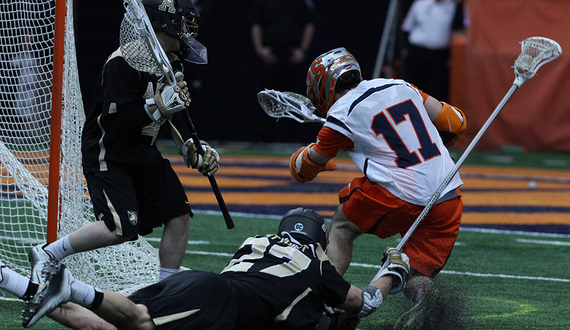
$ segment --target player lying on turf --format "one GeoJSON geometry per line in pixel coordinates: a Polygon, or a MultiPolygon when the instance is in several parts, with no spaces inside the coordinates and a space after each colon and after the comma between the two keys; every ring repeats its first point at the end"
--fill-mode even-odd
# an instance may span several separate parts
{"type": "Polygon", "coordinates": [[[359,319],[367,316],[376,311],[388,294],[400,292],[405,285],[409,267],[408,256],[390,247],[385,250],[384,255],[389,264],[382,277],[362,290],[350,284],[341,277],[327,259],[325,252],[327,244],[327,226],[324,219],[313,210],[298,208],[286,213],[279,225],[278,233],[247,238],[221,274],[197,271],[185,271],[171,276],[155,284],[142,289],[127,297],[115,292],[97,289],[73,278],[69,269],[57,261],[51,261],[45,269],[46,283],[36,295],[38,285],[2,265],[1,271],[0,286],[21,298],[30,299],[21,318],[24,327],[30,327],[46,314],[62,324],[78,329],[115,329],[110,324],[120,329],[249,329],[316,329],[342,329],[338,323],[338,315],[323,317],[326,305],[344,310],[344,328],[354,329],[359,319]],[[66,302],[64,312],[54,310],[66,302]],[[109,323],[96,319],[95,314],[109,323]],[[98,321],[94,325],[85,324],[98,321]]]}

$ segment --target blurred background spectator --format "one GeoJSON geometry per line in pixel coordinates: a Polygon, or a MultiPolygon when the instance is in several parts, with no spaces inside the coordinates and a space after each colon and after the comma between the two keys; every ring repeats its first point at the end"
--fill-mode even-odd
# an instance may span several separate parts
{"type": "MultiPolygon", "coordinates": [[[[257,59],[257,90],[272,89],[282,91],[292,91],[305,95],[305,89],[302,83],[310,63],[307,55],[314,37],[316,16],[315,7],[311,0],[254,0],[251,10],[251,37],[257,59]]],[[[257,125],[263,142],[275,142],[280,140],[304,142],[304,135],[308,137],[308,133],[302,135],[307,129],[290,120],[276,120],[256,111],[257,125]]]]}
{"type": "Polygon", "coordinates": [[[464,30],[462,4],[461,0],[415,0],[409,9],[401,27],[404,33],[401,51],[402,64],[401,73],[403,79],[413,84],[428,94],[442,101],[448,101],[449,79],[449,63],[451,39],[453,32],[464,30]]]}
{"type": "Polygon", "coordinates": [[[33,46],[35,41],[31,32],[23,33],[19,42],[19,51],[13,55],[10,61],[10,65],[17,77],[15,87],[14,99],[12,107],[13,114],[12,118],[15,123],[12,129],[19,131],[14,133],[16,138],[15,142],[29,144],[47,141],[48,135],[48,127],[47,123],[49,115],[50,97],[50,87],[48,83],[49,79],[45,64],[41,66],[33,50],[33,46]]]}
{"type": "MultiPolygon", "coordinates": [[[[320,124],[301,124],[286,118],[276,122],[265,114],[257,102],[256,93],[264,88],[259,81],[260,63],[256,55],[251,34],[252,27],[251,12],[256,0],[226,1],[199,0],[196,5],[200,12],[198,40],[207,47],[209,64],[189,67],[185,73],[192,99],[190,114],[201,139],[212,141],[266,143],[263,131],[267,129],[261,119],[270,121],[269,126],[286,125],[295,132],[295,141],[286,136],[275,136],[274,142],[312,142],[320,124]]],[[[312,60],[324,50],[344,46],[358,57],[363,69],[363,77],[368,80],[372,74],[388,6],[387,1],[352,0],[349,5],[343,0],[312,0],[316,9],[314,38],[305,56],[304,63],[299,65],[300,75],[296,75],[293,89],[304,94],[306,71],[312,60]]],[[[77,1],[74,5],[76,28],[75,32],[80,82],[85,105],[89,106],[99,70],[109,54],[119,46],[119,26],[124,14],[123,1],[109,2],[105,7],[94,1],[77,1]]]]}

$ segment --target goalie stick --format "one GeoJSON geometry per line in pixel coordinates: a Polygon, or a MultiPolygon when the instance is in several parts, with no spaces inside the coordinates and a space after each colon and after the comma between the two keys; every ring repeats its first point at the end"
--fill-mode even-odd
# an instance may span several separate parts
{"type": "MultiPolygon", "coordinates": [[[[514,66],[515,79],[512,86],[495,109],[456,163],[448,175],[443,181],[432,197],[412,225],[408,230],[396,247],[400,251],[430,210],[435,204],[444,190],[457,172],[467,157],[511,97],[516,90],[524,83],[536,75],[537,70],[543,65],[557,58],[561,54],[562,50],[559,44],[553,40],[542,37],[531,37],[520,42],[521,46],[521,53],[515,61],[514,66]]],[[[371,282],[375,282],[380,278],[382,273],[387,268],[388,264],[386,261],[371,282]]]]}
{"type": "MultiPolygon", "coordinates": [[[[120,47],[123,57],[130,66],[139,71],[146,72],[163,77],[170,86],[176,85],[176,81],[174,73],[169,61],[164,51],[160,45],[144,8],[144,6],[140,0],[124,0],[124,6],[126,11],[120,29],[120,47]]],[[[208,178],[224,218],[227,228],[232,230],[235,226],[224,201],[221,192],[213,175],[207,177],[208,178]]],[[[198,153],[203,156],[204,150],[201,145],[200,141],[190,117],[188,108],[186,108],[184,118],[190,132],[198,153]]]]}

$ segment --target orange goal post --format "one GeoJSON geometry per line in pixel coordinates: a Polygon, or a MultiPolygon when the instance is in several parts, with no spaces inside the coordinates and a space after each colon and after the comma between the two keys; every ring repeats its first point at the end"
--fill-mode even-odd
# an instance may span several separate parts
{"type": "MultiPolygon", "coordinates": [[[[81,134],[85,118],[79,83],[73,28],[73,0],[24,0],[0,2],[0,124],[0,259],[17,272],[27,276],[31,273],[27,253],[35,245],[54,241],[95,219],[81,167],[81,134]]],[[[158,251],[144,239],[140,238],[136,241],[71,256],[63,260],[77,278],[98,287],[126,293],[158,281],[158,251]]]]}

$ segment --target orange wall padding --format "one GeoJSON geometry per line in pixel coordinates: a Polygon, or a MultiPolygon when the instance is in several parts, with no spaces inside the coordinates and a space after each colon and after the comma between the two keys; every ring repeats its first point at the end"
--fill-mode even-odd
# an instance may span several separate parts
{"type": "Polygon", "coordinates": [[[455,98],[465,102],[464,111],[468,119],[467,131],[457,145],[465,147],[469,144],[511,87],[515,77],[512,67],[521,50],[519,42],[529,37],[540,36],[555,40],[561,45],[563,52],[559,58],[541,67],[536,76],[522,85],[514,94],[477,145],[479,149],[498,149],[504,146],[521,146],[528,150],[566,152],[570,151],[570,55],[570,0],[469,0],[468,5],[470,24],[467,30],[467,37],[465,47],[465,70],[454,70],[459,74],[464,71],[465,92],[463,96],[455,92],[455,98]]]}

